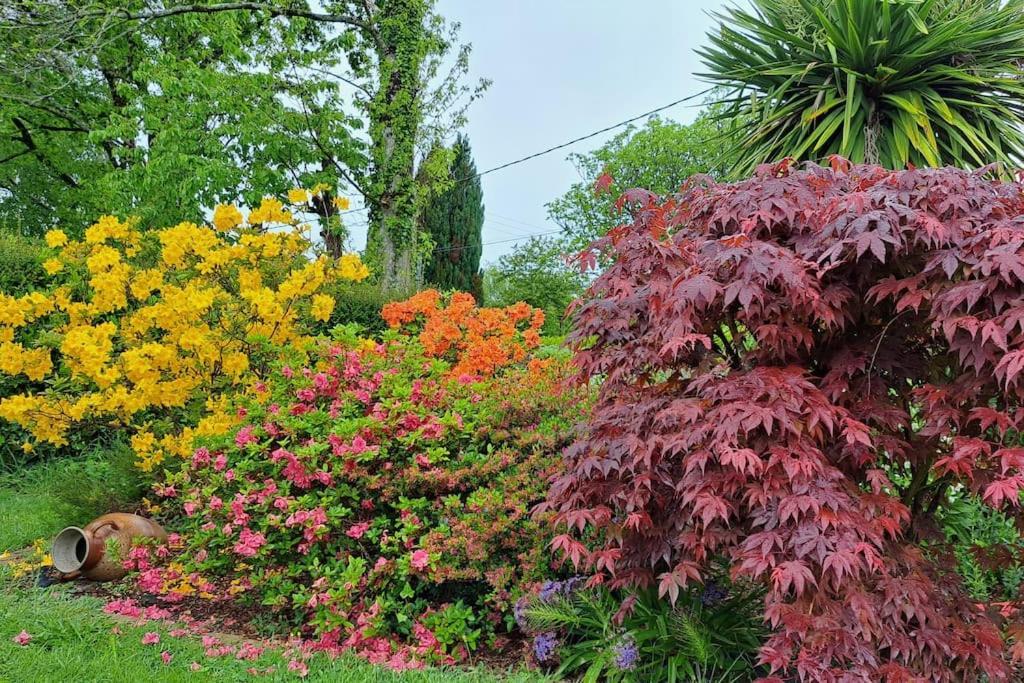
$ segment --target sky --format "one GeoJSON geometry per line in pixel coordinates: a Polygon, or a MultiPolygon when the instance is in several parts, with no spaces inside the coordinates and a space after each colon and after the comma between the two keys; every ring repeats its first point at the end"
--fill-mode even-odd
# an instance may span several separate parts
{"type": "MultiPolygon", "coordinates": [[[[707,12],[725,7],[724,0],[438,0],[436,10],[449,20],[461,22],[461,39],[472,44],[471,79],[490,78],[494,85],[469,109],[467,130],[479,172],[603,128],[706,89],[693,74],[702,70],[695,51],[714,22],[707,12]]],[[[558,226],[547,220],[545,204],[559,196],[580,177],[565,156],[598,148],[614,131],[539,158],[482,177],[485,211],[483,263],[493,263],[527,235],[558,231],[558,226]]],[[[661,114],[684,123],[694,119],[698,109],[686,102],[661,114]]],[[[352,232],[356,242],[365,241],[365,233],[352,232]]]]}
{"type": "MultiPolygon", "coordinates": [[[[694,49],[703,44],[705,35],[714,23],[707,11],[723,8],[723,0],[439,0],[437,10],[445,17],[461,23],[461,39],[472,44],[471,74],[492,79],[494,84],[470,109],[467,130],[477,167],[481,171],[592,132],[706,89],[693,73],[703,70],[694,49]]],[[[483,262],[493,262],[517,244],[509,241],[530,234],[557,231],[558,226],[548,221],[545,206],[581,177],[566,157],[571,152],[584,152],[599,147],[614,131],[556,152],[483,177],[485,212],[483,262]]],[[[686,103],[665,111],[663,116],[687,123],[696,116],[697,108],[686,103]]]]}

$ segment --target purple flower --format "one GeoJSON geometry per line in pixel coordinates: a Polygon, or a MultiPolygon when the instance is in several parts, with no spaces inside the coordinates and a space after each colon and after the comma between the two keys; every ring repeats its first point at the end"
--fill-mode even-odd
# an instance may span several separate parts
{"type": "Polygon", "coordinates": [[[613,652],[615,656],[614,662],[617,668],[624,671],[631,670],[635,667],[638,656],[638,649],[631,635],[627,634],[613,647],[613,652]]]}
{"type": "Polygon", "coordinates": [[[549,580],[542,584],[538,596],[542,603],[549,603],[557,596],[561,594],[562,590],[562,582],[549,580]]]}
{"type": "Polygon", "coordinates": [[[548,632],[535,636],[533,643],[533,647],[535,656],[538,662],[547,662],[553,657],[558,644],[556,636],[554,632],[548,632]]]}
{"type": "Polygon", "coordinates": [[[529,605],[529,597],[524,595],[514,604],[513,613],[516,623],[522,630],[527,630],[528,626],[528,622],[526,616],[526,610],[529,605]]]}
{"type": "Polygon", "coordinates": [[[583,576],[575,576],[568,579],[563,583],[562,590],[562,594],[566,596],[572,595],[578,587],[580,587],[585,581],[587,579],[583,576]]]}
{"type": "Polygon", "coordinates": [[[708,581],[705,585],[701,598],[702,605],[706,607],[711,607],[725,599],[728,595],[728,590],[712,581],[708,581]]]}

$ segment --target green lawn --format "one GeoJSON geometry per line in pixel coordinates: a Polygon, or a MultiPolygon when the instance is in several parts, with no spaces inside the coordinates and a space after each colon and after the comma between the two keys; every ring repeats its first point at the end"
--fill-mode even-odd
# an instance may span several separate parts
{"type": "MultiPolygon", "coordinates": [[[[95,598],[73,597],[65,585],[46,589],[30,587],[25,579],[11,581],[11,567],[0,562],[0,683],[54,682],[125,683],[191,681],[298,680],[297,674],[287,671],[288,661],[278,652],[267,651],[257,662],[240,661],[230,656],[208,660],[198,637],[170,638],[168,627],[151,623],[138,627],[121,619],[116,621],[102,612],[102,602],[95,598]],[[142,635],[150,630],[162,634],[159,645],[142,646],[142,635]],[[274,673],[256,679],[246,670],[254,665],[262,670],[274,666],[274,673]],[[12,639],[24,629],[33,637],[27,646],[16,645],[12,639]],[[166,649],[173,657],[166,665],[160,655],[166,649]],[[193,662],[198,662],[203,670],[196,672],[190,669],[193,662]],[[115,625],[123,631],[119,636],[111,632],[115,625]]],[[[66,524],[84,524],[95,510],[83,512],[81,506],[68,505],[68,495],[53,491],[53,482],[76,480],[80,491],[101,488],[105,472],[94,473],[76,464],[70,476],[66,466],[55,464],[14,478],[0,478],[0,553],[19,550],[40,538],[49,538],[66,524]]],[[[413,671],[397,673],[348,657],[332,660],[322,654],[308,660],[309,674],[306,681],[405,683],[523,683],[547,680],[534,673],[518,672],[505,675],[481,671],[413,671]]]]}

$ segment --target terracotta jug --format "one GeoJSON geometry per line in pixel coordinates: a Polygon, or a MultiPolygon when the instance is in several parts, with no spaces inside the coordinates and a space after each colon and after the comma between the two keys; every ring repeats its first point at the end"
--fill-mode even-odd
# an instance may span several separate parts
{"type": "Polygon", "coordinates": [[[111,513],[97,518],[82,529],[75,527],[67,527],[58,534],[53,543],[52,556],[54,568],[67,580],[82,577],[97,581],[115,580],[123,577],[127,572],[122,565],[131,546],[140,538],[166,540],[167,535],[163,528],[152,520],[137,515],[124,513],[111,513]]]}

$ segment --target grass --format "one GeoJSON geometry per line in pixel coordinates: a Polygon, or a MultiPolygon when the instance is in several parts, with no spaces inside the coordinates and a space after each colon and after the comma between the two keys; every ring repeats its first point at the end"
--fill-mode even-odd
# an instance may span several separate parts
{"type": "MultiPolygon", "coordinates": [[[[274,667],[274,672],[257,680],[300,680],[295,673],[286,671],[288,662],[279,652],[267,651],[257,662],[239,661],[231,656],[208,659],[198,637],[170,638],[168,627],[154,623],[139,626],[111,618],[102,612],[102,604],[97,598],[72,596],[67,585],[44,589],[29,586],[24,580],[13,582],[11,568],[0,562],[0,683],[75,681],[106,683],[225,681],[256,680],[246,669],[274,667]],[[140,638],[148,630],[161,633],[160,645],[143,646],[140,638]],[[19,646],[11,639],[24,629],[33,637],[28,646],[19,646]],[[174,658],[165,665],[160,654],[166,649],[174,658]],[[192,661],[204,667],[198,672],[191,671],[192,661]],[[123,632],[119,636],[111,631],[115,625],[123,632]]],[[[115,453],[76,460],[59,460],[0,477],[0,552],[21,550],[38,539],[49,539],[65,525],[87,523],[91,518],[124,504],[138,493],[115,453]]],[[[320,654],[306,662],[310,670],[306,681],[349,683],[529,683],[548,680],[534,673],[516,671],[501,675],[487,671],[441,670],[394,672],[351,657],[332,659],[320,654]]]]}
{"type": "MultiPolygon", "coordinates": [[[[150,624],[140,628],[121,621],[115,623],[123,634],[113,635],[114,621],[101,612],[101,603],[93,598],[71,597],[62,588],[15,590],[9,587],[0,591],[0,681],[22,682],[85,681],[92,683],[134,683],[138,681],[182,682],[205,681],[248,681],[254,678],[246,669],[255,666],[262,670],[273,666],[275,671],[259,680],[298,680],[297,674],[287,671],[287,661],[279,653],[267,651],[257,662],[240,661],[229,656],[215,659],[206,658],[201,643],[194,637],[171,638],[166,627],[150,624]],[[141,645],[142,635],[149,631],[160,632],[161,639],[158,645],[141,645]],[[11,639],[24,629],[33,636],[28,646],[18,646],[11,639]],[[164,664],[160,655],[165,649],[174,657],[169,664],[164,664]],[[191,670],[191,662],[198,662],[203,670],[196,672],[191,670]]],[[[322,654],[307,661],[310,673],[306,681],[348,683],[496,683],[500,680],[510,683],[526,683],[543,679],[525,672],[499,677],[489,672],[435,670],[395,672],[352,658],[329,659],[322,654]]]]}
{"type": "Polygon", "coordinates": [[[132,455],[126,448],[116,448],[76,458],[63,458],[26,467],[16,472],[0,476],[0,552],[20,549],[40,538],[49,539],[67,525],[84,525],[99,515],[116,510],[129,510],[142,494],[142,483],[132,465],[132,455]]]}

